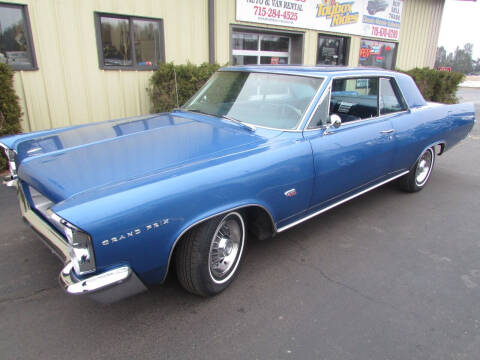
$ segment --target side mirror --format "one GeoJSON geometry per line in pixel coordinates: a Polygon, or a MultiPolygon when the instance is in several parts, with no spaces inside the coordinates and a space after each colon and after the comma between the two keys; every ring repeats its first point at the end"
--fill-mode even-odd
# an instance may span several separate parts
{"type": "Polygon", "coordinates": [[[335,128],[339,128],[341,125],[342,121],[340,116],[336,114],[332,114],[331,116],[330,114],[330,124],[335,128]]]}
{"type": "Polygon", "coordinates": [[[338,128],[341,126],[342,121],[340,116],[336,114],[331,114],[333,115],[330,115],[329,121],[326,126],[324,133],[324,135],[329,135],[330,133],[330,128],[333,127],[337,129],[338,128]]]}

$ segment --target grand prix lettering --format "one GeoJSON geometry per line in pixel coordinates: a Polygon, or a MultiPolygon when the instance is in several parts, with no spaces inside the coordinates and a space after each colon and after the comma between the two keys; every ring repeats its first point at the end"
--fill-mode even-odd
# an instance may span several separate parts
{"type": "Polygon", "coordinates": [[[101,243],[104,247],[114,243],[130,238],[134,238],[142,233],[158,229],[161,226],[169,224],[170,219],[163,219],[156,222],[142,226],[144,227],[134,229],[102,241],[101,243]]]}
{"type": "Polygon", "coordinates": [[[349,2],[337,3],[336,0],[323,0],[323,3],[319,3],[317,6],[317,17],[324,17],[331,20],[330,26],[333,27],[344,25],[354,24],[358,22],[359,18],[359,12],[352,12],[353,1],[349,2]]]}

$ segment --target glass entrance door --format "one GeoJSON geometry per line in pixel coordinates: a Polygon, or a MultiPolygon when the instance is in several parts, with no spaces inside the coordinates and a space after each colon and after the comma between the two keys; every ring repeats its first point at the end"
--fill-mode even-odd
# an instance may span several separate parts
{"type": "Polygon", "coordinates": [[[318,38],[317,61],[317,65],[345,65],[346,61],[346,38],[334,36],[327,36],[319,34],[318,38]]]}
{"type": "Polygon", "coordinates": [[[236,31],[232,33],[232,40],[233,44],[232,49],[232,61],[233,65],[266,64],[290,64],[290,58],[291,40],[290,36],[257,33],[241,32],[236,31]]]}

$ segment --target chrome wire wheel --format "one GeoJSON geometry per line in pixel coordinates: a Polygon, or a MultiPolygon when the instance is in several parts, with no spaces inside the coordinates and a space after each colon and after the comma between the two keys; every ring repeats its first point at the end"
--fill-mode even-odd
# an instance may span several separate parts
{"type": "Polygon", "coordinates": [[[433,167],[434,159],[434,152],[433,148],[428,148],[422,155],[418,161],[415,171],[415,181],[416,185],[421,187],[425,184],[428,179],[430,174],[433,167]]]}
{"type": "Polygon", "coordinates": [[[227,282],[235,272],[242,254],[245,240],[245,226],[242,216],[236,212],[231,212],[221,220],[214,233],[211,241],[209,254],[208,258],[209,274],[211,278],[215,283],[220,284],[227,282]]]}

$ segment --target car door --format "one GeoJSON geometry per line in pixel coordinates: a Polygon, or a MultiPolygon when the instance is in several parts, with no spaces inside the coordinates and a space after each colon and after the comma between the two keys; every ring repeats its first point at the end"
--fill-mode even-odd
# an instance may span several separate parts
{"type": "MultiPolygon", "coordinates": [[[[399,87],[394,78],[384,78],[382,84],[383,112],[389,114],[393,126],[395,130],[396,148],[396,152],[393,164],[395,170],[408,170],[416,161],[418,156],[424,151],[425,147],[435,141],[431,136],[432,132],[424,130],[431,128],[432,123],[426,120],[422,114],[414,111],[409,111],[399,87]]],[[[429,113],[429,118],[438,124],[445,123],[445,114],[441,108],[438,108],[439,111],[433,111],[429,113]]]]}
{"type": "Polygon", "coordinates": [[[309,140],[312,150],[315,173],[315,178],[311,204],[311,208],[326,206],[327,202],[339,200],[364,188],[377,183],[388,177],[392,170],[395,147],[394,132],[389,116],[380,116],[379,107],[379,87],[380,79],[376,77],[352,78],[333,79],[331,84],[322,97],[310,122],[304,131],[304,136],[309,140]],[[342,120],[341,126],[336,129],[332,127],[326,131],[325,126],[331,114],[338,114],[342,120]]]}

